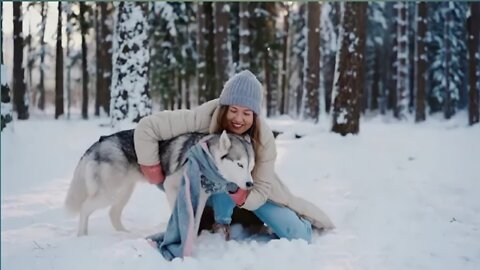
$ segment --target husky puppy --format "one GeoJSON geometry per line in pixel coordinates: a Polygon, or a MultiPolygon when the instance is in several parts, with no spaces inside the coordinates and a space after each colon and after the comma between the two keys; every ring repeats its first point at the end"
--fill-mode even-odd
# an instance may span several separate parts
{"type": "MultiPolygon", "coordinates": [[[[103,136],[86,151],[77,165],[65,202],[67,209],[80,215],[79,221],[78,236],[86,235],[88,231],[88,218],[95,210],[110,206],[109,214],[112,225],[117,230],[126,231],[121,221],[121,214],[132,193],[137,182],[147,181],[141,172],[138,164],[133,142],[134,130],[124,130],[108,136],[103,136]]],[[[159,154],[160,162],[166,178],[160,187],[165,190],[170,207],[172,210],[181,184],[183,169],[187,156],[188,150],[197,143],[206,142],[213,161],[222,176],[243,189],[249,189],[253,187],[251,175],[254,165],[254,154],[251,142],[243,137],[225,132],[212,135],[196,133],[185,134],[165,141],[159,141],[159,154]]]]}

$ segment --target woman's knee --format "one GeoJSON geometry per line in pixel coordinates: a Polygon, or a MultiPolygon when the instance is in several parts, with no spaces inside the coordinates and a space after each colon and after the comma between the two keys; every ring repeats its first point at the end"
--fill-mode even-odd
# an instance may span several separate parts
{"type": "Polygon", "coordinates": [[[309,221],[299,217],[294,211],[289,208],[282,206],[280,206],[270,202],[268,202],[254,212],[265,224],[267,224],[279,238],[285,238],[290,240],[297,239],[302,239],[311,242],[312,234],[312,226],[309,221]]]}
{"type": "Polygon", "coordinates": [[[301,218],[296,218],[298,219],[290,223],[284,224],[284,228],[280,229],[279,232],[280,233],[284,235],[280,235],[276,234],[281,238],[285,238],[289,240],[300,239],[302,239],[310,243],[312,239],[312,227],[310,222],[301,218]]]}

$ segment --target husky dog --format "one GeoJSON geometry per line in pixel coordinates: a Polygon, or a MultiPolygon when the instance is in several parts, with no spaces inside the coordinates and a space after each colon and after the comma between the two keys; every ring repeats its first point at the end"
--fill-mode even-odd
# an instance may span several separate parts
{"type": "MultiPolygon", "coordinates": [[[[80,215],[79,221],[78,236],[86,235],[88,231],[88,218],[95,210],[110,206],[109,214],[112,225],[117,230],[126,231],[121,221],[121,214],[133,191],[135,184],[142,181],[148,181],[143,176],[137,163],[137,158],[134,148],[134,130],[126,130],[107,136],[103,136],[87,150],[78,163],[65,202],[67,209],[80,215]]],[[[234,183],[235,188],[249,189],[253,187],[251,175],[254,165],[254,154],[251,142],[242,136],[224,133],[211,135],[196,133],[185,134],[166,141],[159,141],[159,156],[161,165],[166,177],[165,181],[158,186],[165,190],[170,207],[172,210],[181,182],[183,170],[188,150],[197,143],[206,142],[213,161],[222,176],[230,181],[228,188],[232,189],[230,184],[234,183]]]]}

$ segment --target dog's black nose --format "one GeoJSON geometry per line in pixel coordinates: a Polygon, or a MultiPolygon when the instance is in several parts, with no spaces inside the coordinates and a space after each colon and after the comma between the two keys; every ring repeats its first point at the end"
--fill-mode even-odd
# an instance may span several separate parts
{"type": "Polygon", "coordinates": [[[249,188],[253,187],[254,183],[253,185],[253,182],[247,182],[246,185],[247,188],[249,188]]]}

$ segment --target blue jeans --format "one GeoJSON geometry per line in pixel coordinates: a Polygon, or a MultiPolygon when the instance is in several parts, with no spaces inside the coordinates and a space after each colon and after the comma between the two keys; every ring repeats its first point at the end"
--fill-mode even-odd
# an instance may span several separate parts
{"type": "MultiPolygon", "coordinates": [[[[312,238],[312,226],[310,222],[298,216],[294,211],[287,207],[278,205],[272,202],[268,201],[267,202],[254,211],[255,215],[271,229],[279,238],[294,239],[303,239],[310,243],[312,238]]],[[[227,193],[219,193],[211,195],[207,202],[207,205],[213,208],[215,222],[222,224],[230,224],[232,220],[231,217],[236,204],[227,193]]]]}

